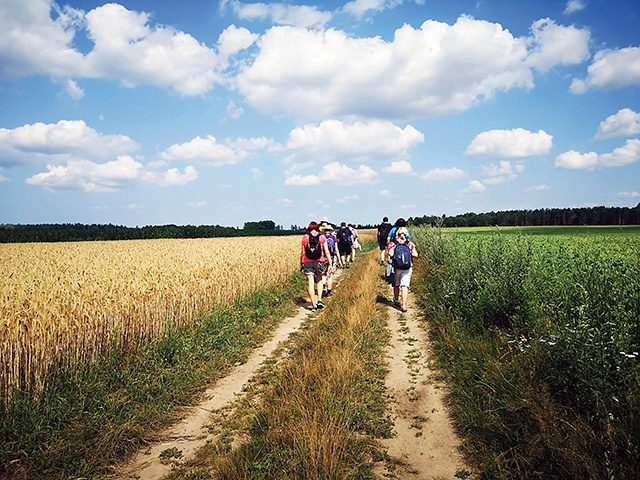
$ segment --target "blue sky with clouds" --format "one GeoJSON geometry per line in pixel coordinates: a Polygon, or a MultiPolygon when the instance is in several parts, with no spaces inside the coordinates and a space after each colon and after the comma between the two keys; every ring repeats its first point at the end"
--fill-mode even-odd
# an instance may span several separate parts
{"type": "Polygon", "coordinates": [[[350,2],[282,2],[123,0],[116,4],[97,1],[3,0],[0,8],[0,223],[109,223],[132,226],[174,224],[242,226],[246,221],[270,219],[286,227],[326,216],[335,222],[377,223],[384,214],[391,218],[518,209],[591,206],[634,206],[640,202],[640,5],[637,0],[477,0],[357,0],[350,2]]]}

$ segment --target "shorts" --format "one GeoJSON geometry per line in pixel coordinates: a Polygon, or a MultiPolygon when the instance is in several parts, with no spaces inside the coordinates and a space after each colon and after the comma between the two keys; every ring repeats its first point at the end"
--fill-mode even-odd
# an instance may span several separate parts
{"type": "Polygon", "coordinates": [[[321,276],[325,274],[327,270],[328,262],[322,261],[314,261],[310,262],[304,262],[302,265],[303,273],[308,276],[321,276]]]}
{"type": "Polygon", "coordinates": [[[346,256],[351,254],[352,250],[352,248],[350,244],[340,243],[338,243],[338,249],[341,256],[346,256]]]}
{"type": "Polygon", "coordinates": [[[378,242],[379,244],[379,248],[382,252],[382,250],[386,250],[387,246],[386,239],[386,237],[384,242],[380,241],[378,242]]]}
{"type": "Polygon", "coordinates": [[[404,270],[396,269],[394,271],[394,281],[393,285],[399,287],[403,287],[410,288],[410,283],[412,272],[412,268],[404,270]]]}

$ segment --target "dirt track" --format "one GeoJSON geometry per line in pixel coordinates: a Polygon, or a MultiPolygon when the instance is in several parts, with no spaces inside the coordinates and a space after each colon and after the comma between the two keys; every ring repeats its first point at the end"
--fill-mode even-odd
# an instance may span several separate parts
{"type": "MultiPolygon", "coordinates": [[[[415,304],[410,295],[410,309],[404,314],[389,306],[389,327],[392,333],[392,340],[388,351],[389,373],[387,383],[391,399],[392,410],[391,415],[395,422],[393,439],[382,441],[393,461],[379,467],[375,473],[380,478],[413,479],[454,479],[457,472],[465,468],[457,449],[459,442],[453,431],[443,404],[442,391],[434,380],[429,366],[427,333],[420,325],[415,304]]],[[[139,452],[132,461],[115,469],[116,473],[108,478],[149,480],[160,479],[172,470],[171,461],[178,463],[192,457],[199,448],[215,437],[208,427],[212,412],[229,407],[242,392],[244,387],[259,369],[262,363],[272,355],[280,344],[301,327],[310,314],[306,307],[301,306],[296,315],[287,319],[281,323],[270,340],[254,351],[246,363],[238,366],[205,394],[205,400],[199,405],[190,410],[182,421],[166,431],[159,434],[155,444],[139,452]],[[162,458],[172,451],[176,455],[168,462],[162,458]]]]}

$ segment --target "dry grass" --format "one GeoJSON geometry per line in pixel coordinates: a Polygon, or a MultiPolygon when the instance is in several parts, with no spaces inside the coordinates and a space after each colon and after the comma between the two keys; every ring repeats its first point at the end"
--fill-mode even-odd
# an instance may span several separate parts
{"type": "Polygon", "coordinates": [[[6,406],[16,388],[36,395],[43,391],[56,369],[72,370],[76,366],[96,359],[116,345],[126,352],[176,326],[188,323],[215,305],[224,304],[253,292],[264,285],[283,282],[297,267],[299,236],[291,237],[261,237],[132,241],[35,244],[0,244],[0,265],[3,273],[0,283],[2,298],[0,307],[0,399],[6,406]]]}

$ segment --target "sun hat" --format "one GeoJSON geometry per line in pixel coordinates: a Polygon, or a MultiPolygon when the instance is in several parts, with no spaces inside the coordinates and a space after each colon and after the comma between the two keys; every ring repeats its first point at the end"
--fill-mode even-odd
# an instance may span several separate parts
{"type": "Polygon", "coordinates": [[[326,222],[323,221],[319,229],[321,232],[328,231],[334,231],[334,229],[332,225],[330,223],[326,222]]]}

